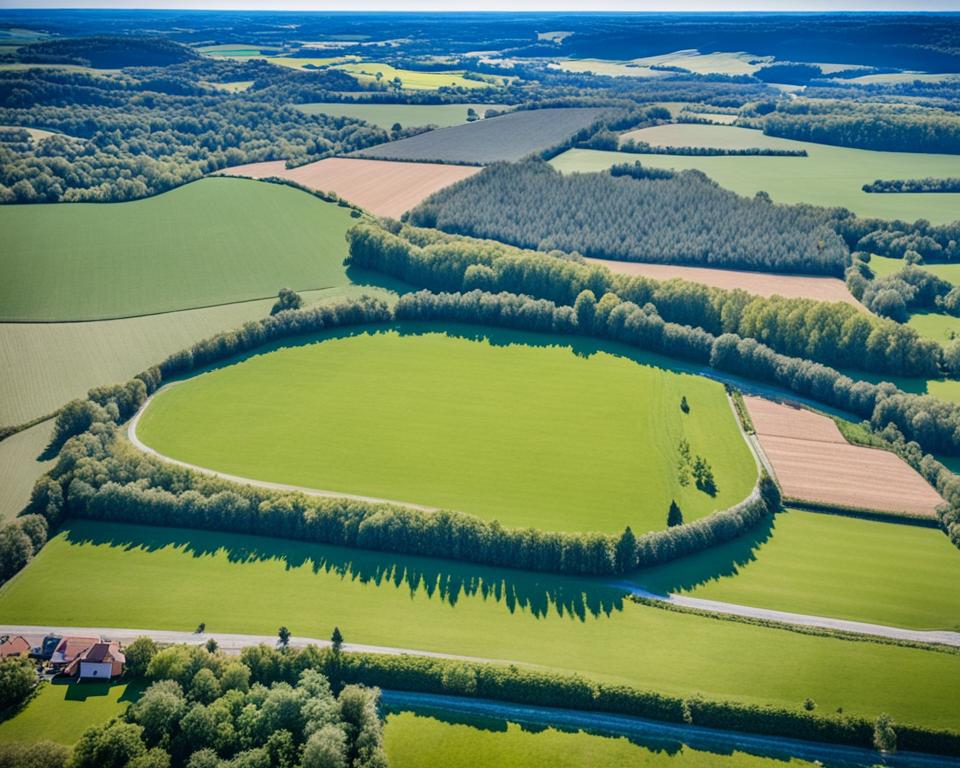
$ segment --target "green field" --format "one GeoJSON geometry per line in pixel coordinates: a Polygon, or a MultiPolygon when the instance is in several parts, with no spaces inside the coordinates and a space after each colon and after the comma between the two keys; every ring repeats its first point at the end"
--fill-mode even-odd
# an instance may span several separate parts
{"type": "MultiPolygon", "coordinates": [[[[73,398],[83,396],[90,387],[122,381],[161,361],[167,356],[215,333],[238,327],[245,322],[267,316],[275,298],[133,318],[77,323],[0,323],[0,425],[19,424],[54,411],[73,398]]],[[[367,285],[349,285],[322,291],[303,292],[302,296],[307,303],[368,294],[391,300],[392,293],[367,285]]],[[[358,273],[360,279],[376,276],[358,273]]]]}
{"type": "Polygon", "coordinates": [[[465,79],[463,70],[441,72],[398,69],[383,63],[363,61],[343,64],[336,64],[333,68],[342,70],[353,76],[361,83],[368,84],[376,81],[376,75],[380,73],[382,82],[386,84],[398,77],[402,83],[402,88],[410,90],[434,90],[444,86],[472,89],[489,87],[491,83],[486,81],[465,79]]]}
{"type": "Polygon", "coordinates": [[[404,127],[431,125],[446,127],[467,122],[467,109],[472,108],[482,117],[487,109],[505,110],[511,108],[504,105],[494,104],[449,104],[427,105],[399,104],[318,103],[297,104],[295,107],[308,114],[325,114],[360,119],[388,130],[398,122],[404,127]]]}
{"type": "Polygon", "coordinates": [[[289,187],[241,179],[210,177],[152,198],[124,203],[70,203],[0,207],[0,229],[5,235],[5,247],[0,253],[0,320],[86,320],[135,316],[274,296],[280,287],[308,290],[348,284],[342,261],[346,254],[345,232],[353,222],[350,211],[289,187]]]}
{"type": "Polygon", "coordinates": [[[53,433],[53,420],[48,420],[0,441],[0,524],[14,517],[22,511],[29,501],[32,490],[38,478],[52,467],[54,459],[42,458],[53,433]]]}
{"type": "Polygon", "coordinates": [[[450,719],[432,712],[388,711],[384,729],[384,745],[392,768],[540,768],[547,765],[556,768],[697,768],[708,766],[716,768],[813,768],[814,764],[796,759],[784,760],[760,757],[742,752],[724,753],[705,752],[669,740],[656,740],[647,745],[622,737],[605,736],[593,733],[524,726],[513,722],[455,715],[450,719]]]}
{"type": "Polygon", "coordinates": [[[934,223],[952,222],[960,216],[960,193],[907,193],[873,194],[862,192],[862,185],[880,178],[914,178],[960,176],[960,155],[883,152],[832,146],[766,136],[759,131],[731,126],[687,124],[669,124],[630,132],[623,136],[655,145],[708,146],[727,148],[764,147],[807,150],[808,157],[746,156],[708,156],[652,155],[578,149],[571,149],[550,161],[561,172],[597,172],[619,163],[639,161],[645,165],[683,170],[692,168],[701,170],[722,185],[742,195],[751,196],[761,190],[768,192],[775,202],[847,207],[859,215],[911,221],[922,217],[934,223]]]}
{"type": "MultiPolygon", "coordinates": [[[[911,315],[907,324],[923,335],[944,344],[948,343],[960,334],[960,318],[941,312],[916,312],[911,315]]],[[[899,273],[907,264],[904,260],[895,258],[878,256],[873,254],[868,265],[879,278],[899,273]]],[[[960,285],[960,264],[923,264],[922,268],[955,285],[960,285]]]]}
{"type": "Polygon", "coordinates": [[[108,720],[122,713],[130,703],[136,701],[143,689],[143,683],[92,683],[74,684],[57,682],[43,684],[29,704],[8,720],[0,722],[0,742],[19,742],[30,743],[42,740],[54,741],[68,746],[74,744],[88,727],[108,720]]]}
{"type": "MultiPolygon", "coordinates": [[[[900,271],[906,266],[906,262],[902,259],[872,255],[868,266],[880,277],[891,275],[900,271]]],[[[924,269],[942,279],[955,285],[960,285],[960,263],[935,263],[919,265],[924,269]]],[[[960,216],[960,211],[956,214],[960,216]]]]}
{"type": "Polygon", "coordinates": [[[0,622],[61,626],[123,626],[191,631],[202,621],[209,631],[274,634],[282,623],[296,635],[327,638],[337,624],[347,641],[435,651],[536,664],[677,695],[699,692],[708,697],[799,708],[808,696],[826,713],[842,706],[847,713],[871,717],[884,710],[901,722],[960,730],[960,712],[954,704],[960,684],[960,655],[826,638],[640,606],[623,599],[621,592],[587,580],[523,572],[237,535],[77,521],[49,542],[29,566],[0,589],[0,622]]]}
{"type": "Polygon", "coordinates": [[[559,530],[642,531],[665,528],[670,499],[676,499],[688,521],[733,505],[749,495],[757,478],[754,460],[739,431],[721,384],[698,376],[664,370],[657,359],[620,346],[583,341],[573,347],[562,337],[500,331],[478,340],[475,327],[450,327],[451,333],[429,332],[429,326],[402,326],[400,331],[320,336],[321,342],[289,347],[205,374],[160,393],[143,415],[137,432],[141,440],[164,455],[239,476],[454,509],[498,520],[506,526],[559,530]],[[713,467],[719,489],[715,497],[677,480],[678,444],[685,436],[694,455],[703,454],[713,467]],[[685,394],[692,410],[685,416],[678,405],[685,394]]]}
{"type": "Polygon", "coordinates": [[[779,610],[921,629],[960,630],[960,596],[952,586],[960,582],[960,555],[941,530],[802,511],[789,511],[777,515],[772,526],[736,541],[662,567],[637,573],[633,580],[656,593],[678,592],[702,598],[779,610]]]}

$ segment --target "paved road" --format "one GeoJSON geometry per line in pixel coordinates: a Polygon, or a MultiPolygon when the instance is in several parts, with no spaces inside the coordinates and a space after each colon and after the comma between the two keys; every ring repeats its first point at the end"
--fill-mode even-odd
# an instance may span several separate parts
{"type": "Polygon", "coordinates": [[[656,721],[630,716],[522,705],[486,699],[477,699],[389,690],[382,690],[382,701],[389,708],[435,714],[443,720],[444,713],[489,717],[534,726],[551,726],[561,729],[574,729],[623,736],[661,751],[672,742],[680,742],[694,749],[726,756],[735,751],[787,761],[798,759],[846,768],[872,768],[877,765],[893,768],[947,768],[960,767],[960,759],[907,752],[884,756],[873,750],[777,737],[771,737],[656,721]]]}
{"type": "MultiPolygon", "coordinates": [[[[48,634],[83,636],[97,636],[126,644],[140,637],[149,637],[162,644],[204,644],[210,639],[214,639],[222,651],[229,653],[239,653],[243,648],[264,644],[275,646],[278,639],[276,635],[256,635],[209,632],[202,633],[166,630],[95,627],[21,625],[0,625],[0,635],[22,635],[36,645],[39,639],[48,634]]],[[[395,655],[410,655],[423,657],[481,662],[497,662],[501,660],[403,648],[360,644],[344,643],[342,648],[346,651],[395,655]]],[[[310,645],[329,648],[331,641],[322,639],[296,636],[290,636],[289,647],[301,648],[310,645]]]]}
{"type": "Polygon", "coordinates": [[[612,585],[624,589],[637,596],[678,606],[698,609],[722,614],[742,616],[769,620],[789,624],[839,630],[859,634],[895,639],[960,647],[960,632],[941,630],[917,630],[825,617],[787,612],[673,594],[663,595],[649,592],[629,582],[619,582],[612,585]]]}

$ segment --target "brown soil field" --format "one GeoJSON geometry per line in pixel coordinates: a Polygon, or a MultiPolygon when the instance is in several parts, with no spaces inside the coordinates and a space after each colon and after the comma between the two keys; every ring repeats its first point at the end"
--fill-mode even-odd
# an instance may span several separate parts
{"type": "Polygon", "coordinates": [[[442,188],[473,175],[479,171],[480,167],[432,163],[398,162],[361,159],[327,158],[317,162],[287,170],[283,161],[271,161],[231,167],[218,172],[222,174],[262,178],[272,176],[282,177],[319,191],[330,192],[378,216],[396,218],[442,188]]]}
{"type": "Polygon", "coordinates": [[[589,258],[588,262],[605,266],[615,273],[631,275],[640,275],[658,280],[681,279],[723,289],[740,288],[749,293],[765,297],[778,295],[788,298],[804,298],[832,302],[844,302],[862,309],[862,305],[851,295],[843,281],[837,278],[774,274],[758,272],[620,261],[589,258]]]}
{"type": "Polygon", "coordinates": [[[744,397],[762,448],[773,467],[786,498],[888,513],[905,513],[916,516],[935,517],[936,507],[943,501],[937,492],[914,470],[895,454],[883,450],[848,444],[831,419],[800,407],[778,403],[760,397],[744,397]]]}

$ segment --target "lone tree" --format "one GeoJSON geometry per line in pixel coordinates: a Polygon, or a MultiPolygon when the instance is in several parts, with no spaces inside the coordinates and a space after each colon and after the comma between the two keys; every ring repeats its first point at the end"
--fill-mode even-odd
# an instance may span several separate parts
{"type": "Polygon", "coordinates": [[[272,307],[270,314],[275,315],[282,311],[299,309],[303,304],[302,297],[291,289],[281,288],[278,294],[278,299],[272,307]]]}
{"type": "Polygon", "coordinates": [[[694,461],[693,472],[697,488],[707,493],[712,496],[716,495],[717,489],[712,470],[709,464],[703,457],[698,455],[694,461]]]}
{"type": "Polygon", "coordinates": [[[874,729],[873,741],[875,748],[883,752],[891,753],[896,751],[897,741],[896,733],[893,727],[894,724],[890,716],[886,714],[882,714],[875,720],[874,729]]]}
{"type": "Polygon", "coordinates": [[[637,563],[637,540],[630,527],[627,526],[617,543],[615,552],[616,564],[618,572],[623,573],[635,567],[637,563]]]}
{"type": "Polygon", "coordinates": [[[811,698],[807,697],[803,703],[803,707],[806,711],[811,712],[816,708],[816,702],[811,698]]]}
{"type": "Polygon", "coordinates": [[[667,522],[668,527],[675,527],[683,524],[683,518],[681,510],[675,500],[672,500],[668,513],[667,522]]]}
{"type": "Polygon", "coordinates": [[[288,646],[291,634],[287,627],[281,626],[278,631],[278,645],[285,650],[288,646]]]}
{"type": "Polygon", "coordinates": [[[691,455],[689,443],[686,439],[681,439],[679,445],[679,457],[677,470],[678,472],[678,482],[682,487],[686,487],[689,483],[689,474],[691,466],[691,455]]]}
{"type": "Polygon", "coordinates": [[[341,651],[344,640],[343,636],[339,628],[335,626],[331,638],[332,648],[335,653],[339,653],[341,651]]]}
{"type": "Polygon", "coordinates": [[[690,408],[689,404],[685,395],[681,397],[680,406],[683,413],[687,414],[690,412],[690,408]]]}
{"type": "Polygon", "coordinates": [[[218,649],[218,642],[213,638],[209,638],[206,643],[205,646],[208,652],[212,654],[216,653],[218,649]]]}

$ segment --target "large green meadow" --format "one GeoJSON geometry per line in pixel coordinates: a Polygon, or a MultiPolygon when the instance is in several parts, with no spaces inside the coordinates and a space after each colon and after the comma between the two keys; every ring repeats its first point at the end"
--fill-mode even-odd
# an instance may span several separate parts
{"type": "Polygon", "coordinates": [[[698,376],[659,367],[660,360],[621,346],[528,333],[412,325],[374,333],[327,334],[315,341],[253,356],[161,391],[147,408],[138,427],[138,437],[155,450],[179,460],[244,477],[459,510],[502,522],[505,526],[578,531],[619,531],[629,524],[636,532],[664,528],[671,501],[676,500],[688,521],[736,504],[751,493],[758,471],[720,383],[698,376]],[[703,455],[713,468],[717,488],[715,496],[679,480],[680,442],[686,439],[693,457],[703,455]],[[680,408],[685,395],[690,413],[680,408]]]}
{"type": "Polygon", "coordinates": [[[547,765],[556,768],[625,768],[703,768],[806,768],[815,764],[796,759],[786,761],[739,752],[716,753],[699,750],[673,741],[655,740],[647,744],[622,737],[609,736],[580,730],[572,731],[521,725],[512,721],[439,714],[434,712],[388,711],[384,728],[384,744],[392,768],[540,768],[547,765]]]}
{"type": "Polygon", "coordinates": [[[288,187],[235,178],[206,178],[152,198],[122,203],[73,203],[0,206],[0,231],[4,231],[4,247],[0,252],[0,320],[90,320],[150,314],[269,297],[285,286],[298,290],[329,288],[349,283],[342,261],[346,255],[345,232],[353,222],[349,210],[288,187]]]}
{"type": "Polygon", "coordinates": [[[776,202],[846,207],[859,215],[912,221],[921,217],[937,224],[956,220],[960,206],[960,193],[864,193],[861,188],[863,184],[882,179],[960,176],[960,155],[941,155],[905,152],[885,152],[839,147],[767,136],[759,131],[731,126],[688,124],[668,124],[630,132],[624,136],[655,145],[722,147],[727,148],[764,147],[807,150],[808,157],[760,156],[692,156],[630,153],[579,149],[571,149],[552,160],[551,164],[563,173],[602,171],[615,164],[639,162],[652,167],[700,170],[723,186],[746,197],[765,190],[776,202]]]}
{"type": "Polygon", "coordinates": [[[336,624],[350,642],[444,652],[538,665],[686,697],[698,691],[707,697],[799,708],[808,696],[826,713],[842,706],[847,713],[872,717],[887,711],[899,722],[960,729],[955,691],[960,690],[960,655],[865,642],[853,642],[640,606],[624,598],[622,591],[587,580],[532,573],[222,533],[76,521],[51,540],[28,567],[0,589],[0,622],[42,625],[159,628],[190,631],[203,621],[209,631],[272,634],[284,624],[296,635],[328,638],[336,624]]]}
{"type": "Polygon", "coordinates": [[[946,535],[938,529],[795,510],[779,513],[771,524],[732,542],[660,567],[638,572],[632,581],[658,593],[679,592],[697,597],[785,611],[921,629],[960,630],[960,596],[953,586],[960,581],[960,557],[946,535]]]}

